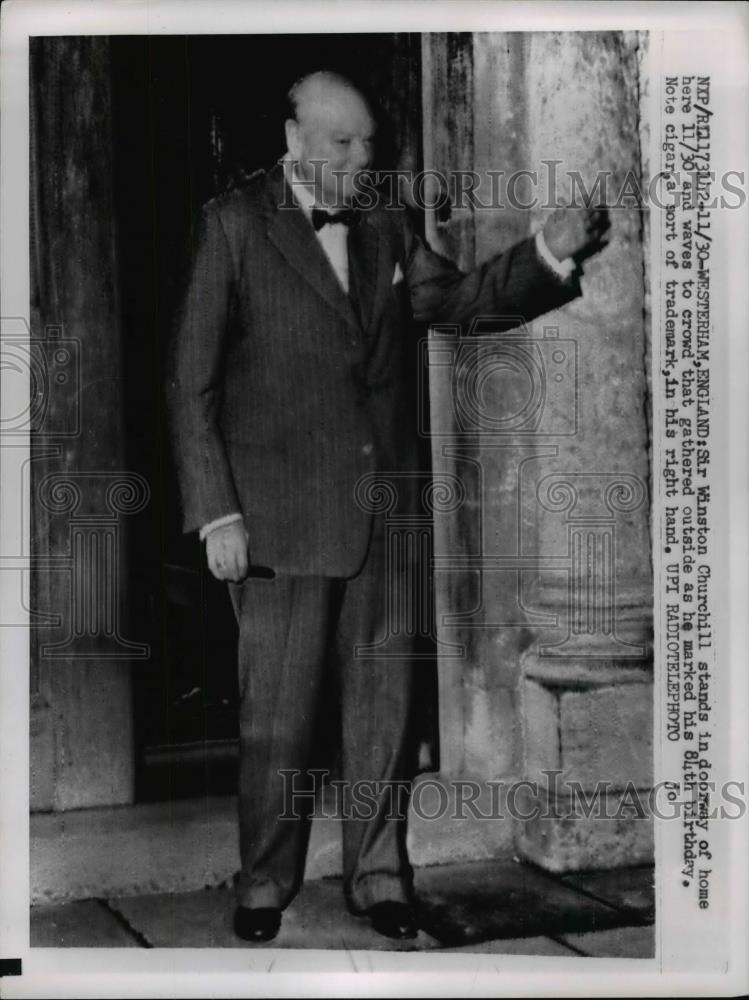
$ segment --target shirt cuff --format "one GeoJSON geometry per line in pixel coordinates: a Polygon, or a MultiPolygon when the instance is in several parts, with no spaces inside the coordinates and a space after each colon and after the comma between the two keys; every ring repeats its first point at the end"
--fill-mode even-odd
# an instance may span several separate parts
{"type": "Polygon", "coordinates": [[[575,271],[576,266],[574,261],[570,256],[560,261],[552,254],[547,245],[541,230],[536,235],[535,240],[537,253],[542,261],[562,280],[566,280],[575,271]]]}
{"type": "Polygon", "coordinates": [[[199,532],[200,541],[203,541],[209,533],[216,529],[243,519],[242,515],[238,512],[226,515],[212,521],[202,527],[199,532]]]}

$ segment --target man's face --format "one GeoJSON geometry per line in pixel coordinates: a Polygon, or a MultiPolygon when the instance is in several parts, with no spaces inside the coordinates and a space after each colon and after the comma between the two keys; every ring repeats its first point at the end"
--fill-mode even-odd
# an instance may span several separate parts
{"type": "Polygon", "coordinates": [[[296,120],[287,122],[287,141],[291,155],[298,162],[297,171],[301,178],[312,185],[319,205],[333,210],[351,202],[354,192],[353,179],[357,172],[369,167],[373,160],[375,123],[363,98],[353,90],[332,84],[315,86],[300,100],[296,120]]]}

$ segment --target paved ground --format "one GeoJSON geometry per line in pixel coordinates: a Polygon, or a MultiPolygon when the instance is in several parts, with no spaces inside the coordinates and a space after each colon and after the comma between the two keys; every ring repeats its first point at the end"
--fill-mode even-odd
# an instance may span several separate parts
{"type": "MultiPolygon", "coordinates": [[[[500,861],[421,868],[416,875],[422,929],[417,940],[401,943],[388,941],[373,932],[367,920],[350,916],[344,906],[339,878],[309,881],[284,915],[282,930],[271,947],[389,951],[480,952],[497,954],[652,958],[653,954],[654,893],[652,868],[647,867],[555,877],[518,862],[500,861]]],[[[60,905],[41,905],[31,909],[31,944],[38,947],[222,948],[253,947],[235,938],[230,927],[234,903],[230,886],[194,892],[86,900],[60,905]]]]}

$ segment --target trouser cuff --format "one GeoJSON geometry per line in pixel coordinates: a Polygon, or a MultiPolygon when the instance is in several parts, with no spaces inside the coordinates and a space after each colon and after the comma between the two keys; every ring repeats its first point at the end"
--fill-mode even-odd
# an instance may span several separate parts
{"type": "Polygon", "coordinates": [[[413,902],[413,893],[411,887],[397,876],[376,874],[358,879],[355,885],[346,890],[346,902],[349,909],[353,914],[360,915],[376,904],[384,902],[395,902],[409,904],[413,902]]]}
{"type": "Polygon", "coordinates": [[[288,901],[285,894],[281,891],[280,887],[270,880],[256,881],[244,880],[240,875],[235,888],[235,898],[238,906],[250,908],[273,908],[282,909],[287,905],[288,901]]]}

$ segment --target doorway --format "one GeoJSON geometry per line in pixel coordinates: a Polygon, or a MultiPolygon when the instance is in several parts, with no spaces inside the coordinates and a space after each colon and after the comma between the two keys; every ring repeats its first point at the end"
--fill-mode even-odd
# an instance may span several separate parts
{"type": "MultiPolygon", "coordinates": [[[[270,167],[284,152],[285,93],[297,77],[321,66],[348,74],[375,98],[381,120],[377,155],[382,165],[421,168],[421,46],[419,35],[340,35],[316,36],[144,36],[111,38],[117,240],[123,334],[127,467],[144,476],[152,486],[152,501],[130,524],[129,614],[136,634],[147,637],[152,657],[133,666],[133,704],[136,753],[136,799],[141,801],[231,792],[235,790],[237,747],[236,627],[226,588],[208,573],[198,539],[181,533],[178,494],[169,452],[162,393],[164,361],[190,255],[196,211],[210,198],[245,181],[256,169],[270,167]]],[[[418,732],[423,767],[437,766],[437,686],[435,664],[422,660],[417,676],[418,732]]]]}

